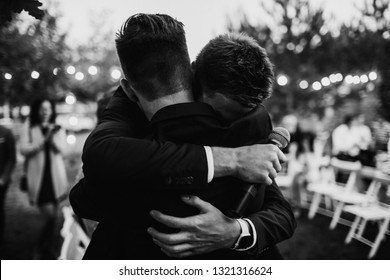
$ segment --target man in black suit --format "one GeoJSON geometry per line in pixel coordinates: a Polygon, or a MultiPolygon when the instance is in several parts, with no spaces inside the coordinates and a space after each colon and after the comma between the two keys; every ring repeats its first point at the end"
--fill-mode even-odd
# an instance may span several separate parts
{"type": "MultiPolygon", "coordinates": [[[[102,210],[83,214],[98,218],[100,222],[85,258],[164,258],[157,246],[152,246],[150,238],[145,233],[148,226],[162,227],[146,216],[153,205],[171,215],[176,209],[182,209],[184,216],[195,213],[184,204],[174,207],[169,212],[170,201],[178,203],[178,195],[192,192],[206,198],[209,194],[217,205],[221,188],[216,188],[214,195],[204,185],[206,170],[195,170],[188,162],[178,167],[177,158],[191,154],[205,164],[204,151],[197,146],[172,146],[155,141],[132,141],[140,147],[146,143],[153,146],[157,144],[157,150],[163,157],[149,163],[152,167],[161,166],[163,162],[171,166],[161,171],[163,177],[142,178],[146,171],[141,169],[134,170],[126,169],[128,159],[119,157],[112,153],[111,158],[106,154],[118,148],[125,154],[132,154],[137,157],[141,153],[132,146],[125,146],[123,136],[141,137],[145,135],[146,121],[134,103],[129,102],[119,89],[106,110],[107,117],[91,135],[85,146],[83,157],[87,184],[73,190],[70,201],[79,215],[83,210],[77,199],[82,196],[87,197],[93,206],[102,210]],[[115,176],[107,178],[106,174],[91,173],[94,169],[99,170],[101,162],[97,160],[107,158],[109,162],[104,162],[102,171],[107,171],[115,176]],[[123,169],[136,174],[131,181],[135,185],[129,186],[129,181],[123,181],[123,169]],[[172,153],[171,147],[178,150],[172,162],[164,162],[165,153],[172,153]],[[104,186],[113,186],[111,191],[104,186]],[[106,146],[107,140],[111,143],[110,147],[106,146]],[[137,118],[144,121],[133,122],[137,118]],[[101,152],[100,148],[110,148],[101,152]],[[127,119],[127,126],[122,126],[127,119]],[[194,155],[195,149],[200,153],[194,155]],[[95,205],[102,202],[106,205],[95,205]]],[[[121,57],[121,62],[128,81],[122,81],[122,85],[128,96],[142,107],[147,117],[153,120],[154,115],[158,110],[163,121],[165,113],[175,126],[183,122],[174,121],[179,117],[187,115],[187,120],[193,122],[188,114],[195,105],[190,103],[188,108],[175,113],[168,113],[172,106],[184,107],[176,104],[193,101],[191,90],[191,74],[188,68],[189,62],[182,28],[178,34],[165,33],[163,39],[159,36],[160,44],[156,44],[155,32],[167,24],[154,25],[162,19],[180,28],[170,17],[137,15],[130,18],[124,27],[132,36],[122,36],[123,41],[133,42],[139,53],[131,57],[132,52],[128,51],[130,58],[121,57]],[[149,29],[142,41],[131,40],[138,31],[150,28],[151,23],[153,32],[149,29]],[[175,39],[184,43],[181,48],[170,49],[175,39]],[[156,70],[156,64],[166,71],[156,70]],[[175,61],[170,66],[169,59],[175,61]]],[[[260,207],[265,216],[258,214],[253,218],[264,235],[259,238],[257,244],[252,252],[258,257],[261,250],[272,246],[277,242],[290,236],[295,225],[289,207],[275,186],[270,187],[258,192],[263,194],[260,207]],[[273,198],[275,207],[270,205],[273,198]],[[268,228],[272,224],[274,229],[268,228]]],[[[204,111],[200,108],[195,108],[199,115],[194,119],[198,133],[208,131],[209,124],[220,125],[211,108],[202,104],[204,111]],[[199,126],[200,123],[206,124],[205,129],[199,126]]],[[[240,227],[236,221],[221,214],[217,218],[224,219],[225,231],[230,235],[222,246],[226,248],[231,247],[240,233],[240,227]]],[[[225,258],[228,251],[234,256],[237,251],[225,250],[217,250],[212,256],[218,258],[225,258]]],[[[232,208],[231,203],[222,203],[220,209],[225,210],[232,208]]],[[[232,168],[228,166],[225,171],[216,169],[216,174],[222,174],[232,168]]],[[[194,134],[192,140],[199,141],[199,134],[194,134]]],[[[159,123],[162,130],[166,126],[159,123]]],[[[164,137],[157,132],[156,137],[164,137]]],[[[142,164],[145,157],[140,156],[142,164]]],[[[259,211],[256,206],[252,211],[259,211]]],[[[211,206],[212,212],[217,209],[211,206]]],[[[179,129],[176,136],[181,135],[179,129]]],[[[233,150],[221,149],[226,152],[233,150]]],[[[223,248],[219,245],[215,249],[223,248]]],[[[234,151],[243,151],[249,148],[234,151]]]]}

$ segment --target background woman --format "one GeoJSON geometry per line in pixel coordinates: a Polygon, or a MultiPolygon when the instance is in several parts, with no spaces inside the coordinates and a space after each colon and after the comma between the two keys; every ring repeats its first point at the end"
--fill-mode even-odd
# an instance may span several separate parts
{"type": "Polygon", "coordinates": [[[37,205],[44,218],[44,225],[40,235],[36,258],[52,259],[57,257],[54,252],[53,243],[56,231],[58,216],[58,203],[60,199],[66,196],[68,185],[65,166],[62,154],[66,147],[65,133],[59,126],[55,124],[56,114],[54,102],[44,98],[35,100],[31,106],[29,127],[25,129],[21,136],[21,152],[25,157],[26,171],[28,191],[29,198],[32,205],[37,205]]]}

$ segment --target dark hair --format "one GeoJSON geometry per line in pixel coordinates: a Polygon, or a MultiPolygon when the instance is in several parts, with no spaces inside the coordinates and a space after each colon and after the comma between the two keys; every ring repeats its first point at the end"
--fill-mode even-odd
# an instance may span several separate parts
{"type": "Polygon", "coordinates": [[[232,33],[219,36],[213,39],[204,47],[196,58],[195,67],[195,78],[198,82],[201,89],[205,94],[211,94],[215,91],[225,95],[246,107],[254,108],[271,95],[274,78],[273,67],[269,59],[265,50],[252,38],[244,34],[236,34],[232,33]]]}
{"type": "Polygon", "coordinates": [[[125,75],[135,89],[140,91],[148,101],[183,90],[191,88],[192,74],[183,24],[167,15],[161,14],[137,14],[128,18],[117,34],[116,43],[117,52],[125,75]]]}
{"type": "Polygon", "coordinates": [[[350,125],[351,124],[353,120],[356,116],[351,114],[348,114],[344,116],[343,123],[347,125],[350,125]]]}
{"type": "Polygon", "coordinates": [[[52,114],[49,120],[50,123],[54,123],[57,115],[56,112],[55,105],[54,101],[48,98],[39,98],[34,100],[31,104],[30,109],[30,117],[29,115],[30,121],[30,127],[35,126],[41,124],[42,121],[39,112],[40,109],[42,104],[46,101],[50,103],[52,110],[52,114]]]}

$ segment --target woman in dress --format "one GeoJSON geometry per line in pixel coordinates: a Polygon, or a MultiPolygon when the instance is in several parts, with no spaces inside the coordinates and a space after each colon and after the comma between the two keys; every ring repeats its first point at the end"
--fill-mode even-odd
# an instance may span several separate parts
{"type": "Polygon", "coordinates": [[[66,147],[66,138],[65,131],[59,126],[55,124],[56,114],[54,102],[46,98],[34,100],[31,106],[29,124],[25,129],[21,136],[21,152],[25,157],[25,163],[28,191],[29,198],[32,205],[37,205],[44,219],[44,224],[39,239],[36,258],[51,259],[56,257],[53,244],[55,235],[58,218],[58,202],[67,195],[68,184],[65,166],[63,158],[63,154],[66,147]]]}

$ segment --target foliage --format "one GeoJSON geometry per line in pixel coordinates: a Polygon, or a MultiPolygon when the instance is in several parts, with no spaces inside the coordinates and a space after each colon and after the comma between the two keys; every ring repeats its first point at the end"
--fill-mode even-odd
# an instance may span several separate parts
{"type": "Polygon", "coordinates": [[[59,34],[57,27],[57,18],[45,12],[45,14],[41,21],[37,21],[23,30],[17,26],[22,26],[20,20],[16,19],[13,23],[0,29],[0,72],[2,76],[0,80],[0,90],[3,94],[0,97],[0,104],[7,102],[16,105],[29,103],[34,97],[48,95],[58,98],[62,91],[62,86],[67,83],[63,72],[59,71],[55,76],[52,69],[59,68],[63,68],[67,60],[67,47],[65,43],[66,34],[59,34]],[[39,74],[39,79],[31,79],[31,72],[36,70],[39,74]],[[4,79],[4,73],[8,73],[12,75],[12,79],[4,79]]]}
{"type": "Polygon", "coordinates": [[[80,45],[73,50],[72,57],[73,64],[77,70],[83,73],[85,78],[80,81],[77,80],[72,77],[69,81],[68,88],[76,95],[79,100],[94,100],[102,94],[108,92],[114,86],[118,85],[118,81],[111,78],[111,70],[116,69],[120,69],[120,64],[116,52],[114,40],[114,33],[110,27],[107,13],[103,12],[98,14],[92,15],[90,24],[92,28],[91,34],[87,40],[88,44],[80,45]],[[97,75],[90,75],[87,70],[91,66],[95,66],[98,70],[97,75]]]}
{"type": "Polygon", "coordinates": [[[4,25],[7,23],[12,21],[12,17],[13,17],[15,13],[20,13],[24,10],[28,12],[29,14],[37,19],[42,19],[44,15],[44,11],[38,8],[43,4],[40,1],[36,0],[2,0],[0,3],[0,26],[4,25]]]}
{"type": "Polygon", "coordinates": [[[7,25],[0,27],[0,105],[6,102],[12,105],[28,104],[32,99],[38,96],[50,96],[58,100],[63,99],[70,91],[80,100],[94,100],[101,94],[110,90],[118,81],[111,78],[111,69],[121,69],[116,53],[114,41],[114,32],[110,28],[105,14],[93,15],[91,25],[93,30],[87,44],[70,47],[66,39],[66,33],[62,34],[58,31],[57,21],[59,17],[56,6],[50,6],[53,16],[46,12],[41,21],[35,21],[30,25],[17,17],[7,25]],[[66,70],[69,65],[75,66],[76,71],[84,73],[84,79],[78,81],[73,74],[68,74],[66,70]],[[99,70],[96,75],[88,75],[88,68],[93,65],[99,70]],[[32,71],[36,71],[40,74],[38,79],[33,79],[31,75],[32,71]],[[5,73],[12,74],[12,79],[5,79],[5,73]]]}
{"type": "MultiPolygon", "coordinates": [[[[271,19],[271,21],[255,25],[250,23],[244,15],[238,27],[231,22],[228,26],[229,31],[244,32],[257,39],[261,46],[265,47],[275,67],[276,75],[285,74],[289,79],[289,83],[285,87],[275,86],[274,96],[266,103],[275,117],[298,111],[306,114],[312,112],[321,113],[326,107],[345,108],[346,104],[354,104],[367,94],[373,94],[371,84],[367,90],[366,85],[348,87],[343,83],[336,83],[323,88],[319,91],[315,91],[310,87],[303,91],[298,85],[299,81],[306,80],[310,82],[319,81],[333,73],[342,73],[344,77],[348,74],[359,75],[377,69],[382,77],[382,81],[389,76],[388,70],[389,60],[389,41],[386,37],[386,32],[389,28],[389,22],[384,15],[390,5],[385,1],[374,0],[372,4],[367,3],[359,20],[355,20],[351,25],[341,24],[337,27],[331,25],[334,21],[326,21],[322,7],[315,9],[310,5],[311,1],[307,0],[278,0],[270,6],[268,1],[260,1],[259,14],[265,19],[271,19]]],[[[379,92],[382,102],[383,111],[390,111],[389,85],[385,89],[382,82],[379,92]]],[[[353,108],[347,110],[356,110],[360,108],[353,108]]]]}

